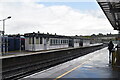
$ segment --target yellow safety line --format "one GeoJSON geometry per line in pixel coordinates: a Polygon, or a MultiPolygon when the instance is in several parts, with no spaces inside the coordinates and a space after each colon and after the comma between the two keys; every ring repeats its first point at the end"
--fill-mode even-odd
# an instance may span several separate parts
{"type": "Polygon", "coordinates": [[[66,75],[76,69],[80,67],[87,62],[91,60],[90,59],[86,61],[74,68],[66,72],[54,79],[52,80],[56,80],[66,75]]]}
{"type": "Polygon", "coordinates": [[[76,69],[80,67],[87,62],[87,61],[83,63],[72,69],[66,72],[54,79],[52,80],[56,80],[66,75],[76,69]]]}

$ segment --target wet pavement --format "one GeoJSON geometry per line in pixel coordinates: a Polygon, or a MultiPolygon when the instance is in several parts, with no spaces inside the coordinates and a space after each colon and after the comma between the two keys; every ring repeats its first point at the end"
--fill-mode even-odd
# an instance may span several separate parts
{"type": "Polygon", "coordinates": [[[90,80],[94,79],[95,80],[95,79],[99,80],[97,79],[106,80],[112,80],[110,79],[115,80],[120,80],[120,72],[118,71],[113,70],[111,66],[109,64],[108,56],[108,52],[107,48],[105,48],[94,52],[81,57],[75,59],[64,63],[48,69],[34,74],[29,76],[25,77],[25,79],[29,78],[34,79],[32,78],[37,79],[38,79],[38,80],[42,78],[48,78],[52,80],[61,80],[61,78],[66,80],[70,79],[68,80],[79,80],[90,79],[90,80]]]}

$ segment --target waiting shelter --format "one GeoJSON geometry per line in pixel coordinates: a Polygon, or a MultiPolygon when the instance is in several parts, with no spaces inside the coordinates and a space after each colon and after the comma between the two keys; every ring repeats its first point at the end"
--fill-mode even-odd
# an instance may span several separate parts
{"type": "Polygon", "coordinates": [[[116,29],[118,32],[117,41],[118,39],[117,47],[115,48],[117,48],[116,52],[113,52],[113,55],[116,56],[112,58],[115,60],[115,64],[113,63],[117,68],[118,66],[120,70],[120,0],[97,0],[97,1],[104,13],[111,24],[115,31],[116,29]]]}

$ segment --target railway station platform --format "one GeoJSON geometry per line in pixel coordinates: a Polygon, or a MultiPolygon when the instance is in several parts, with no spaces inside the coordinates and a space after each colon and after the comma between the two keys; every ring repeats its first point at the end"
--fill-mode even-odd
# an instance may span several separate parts
{"type": "MultiPolygon", "coordinates": [[[[15,51],[11,51],[3,53],[2,52],[3,55],[1,56],[9,56],[14,55],[12,56],[17,55],[18,55],[18,56],[22,54],[22,55],[27,54],[31,53],[29,54],[34,53],[44,52],[53,51],[66,49],[72,49],[70,48],[58,48],[56,49],[50,49],[46,50],[34,51],[36,52],[32,51],[34,52],[30,51],[21,50],[15,51]]],[[[102,43],[98,43],[94,44],[90,44],[89,46],[101,45],[100,44],[102,43]]],[[[85,46],[81,46],[84,47],[88,47],[88,45],[83,45],[85,46]]],[[[79,46],[78,48],[80,48],[79,46]]]]}
{"type": "MultiPolygon", "coordinates": [[[[22,50],[24,51],[17,50],[19,51],[11,51],[3,53],[2,54],[4,55],[0,56],[0,59],[4,58],[13,57],[20,56],[24,56],[33,54],[44,53],[51,52],[60,51],[64,50],[75,49],[75,48],[70,48],[72,47],[68,48],[64,48],[52,49],[38,51],[33,52],[35,51],[28,51],[22,50]]],[[[93,46],[100,45],[100,43],[96,44],[92,44],[88,46],[79,47],[75,47],[78,48],[83,48],[93,46]]]]}
{"type": "Polygon", "coordinates": [[[42,71],[25,77],[20,80],[120,80],[120,71],[114,70],[111,65],[109,65],[108,51],[107,47],[105,48],[104,48],[88,54],[75,59],[58,65],[42,71]]]}

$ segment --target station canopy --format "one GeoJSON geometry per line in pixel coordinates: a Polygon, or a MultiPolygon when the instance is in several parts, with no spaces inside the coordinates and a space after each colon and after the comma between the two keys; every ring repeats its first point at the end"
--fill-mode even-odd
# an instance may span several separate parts
{"type": "Polygon", "coordinates": [[[97,0],[98,3],[107,17],[114,29],[115,30],[119,30],[120,32],[120,0],[97,0]]]}

